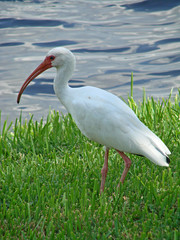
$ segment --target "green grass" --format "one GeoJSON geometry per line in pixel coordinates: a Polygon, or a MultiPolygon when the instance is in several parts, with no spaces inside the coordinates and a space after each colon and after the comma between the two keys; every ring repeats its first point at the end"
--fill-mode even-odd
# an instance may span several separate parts
{"type": "Polygon", "coordinates": [[[131,95],[128,100],[130,106],[144,123],[164,141],[172,152],[170,167],[166,168],[157,166],[145,158],[129,155],[133,162],[124,184],[117,191],[117,187],[124,167],[124,162],[114,150],[110,151],[109,169],[104,193],[100,196],[99,191],[104,154],[104,148],[96,143],[92,142],[82,135],[69,115],[61,117],[58,112],[50,112],[46,120],[38,122],[32,118],[28,121],[22,122],[21,117],[14,124],[13,129],[5,123],[0,136],[0,239],[101,239],[166,239],[178,240],[179,212],[178,198],[179,190],[180,130],[180,95],[176,95],[174,99],[170,97],[166,100],[156,101],[152,98],[146,100],[145,91],[142,103],[136,103],[133,99],[133,90],[131,87],[131,95]]]}

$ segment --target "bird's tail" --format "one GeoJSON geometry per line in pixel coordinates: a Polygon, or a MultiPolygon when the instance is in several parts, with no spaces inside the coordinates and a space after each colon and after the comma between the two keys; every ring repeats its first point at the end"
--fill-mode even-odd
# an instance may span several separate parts
{"type": "Polygon", "coordinates": [[[164,166],[168,167],[170,162],[169,156],[171,153],[167,147],[161,140],[159,137],[157,137],[153,132],[151,135],[151,138],[149,139],[150,143],[148,147],[149,148],[144,151],[144,156],[145,156],[154,163],[160,166],[164,166]]]}
{"type": "Polygon", "coordinates": [[[164,152],[159,151],[159,149],[155,148],[153,149],[151,150],[153,151],[149,150],[148,152],[144,153],[144,156],[148,158],[150,160],[157,165],[161,166],[165,166],[168,167],[170,162],[170,160],[167,153],[162,153],[164,152]]]}

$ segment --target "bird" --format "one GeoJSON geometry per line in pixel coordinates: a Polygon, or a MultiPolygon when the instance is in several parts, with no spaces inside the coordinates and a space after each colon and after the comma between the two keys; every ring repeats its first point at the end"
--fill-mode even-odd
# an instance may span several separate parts
{"type": "Polygon", "coordinates": [[[56,68],[56,74],[53,85],[55,93],[60,101],[71,115],[82,134],[91,140],[105,146],[105,151],[104,164],[101,173],[100,195],[104,192],[106,178],[108,170],[108,164],[109,150],[114,149],[117,151],[124,161],[124,169],[120,179],[120,183],[123,183],[131,165],[131,159],[124,153],[127,153],[144,156],[155,164],[161,166],[168,167],[170,162],[169,156],[171,152],[158,136],[153,133],[149,128],[142,123],[131,108],[122,100],[117,96],[105,90],[92,86],[86,86],[74,88],[70,87],[68,83],[74,72],[76,64],[76,59],[73,52],[63,47],[57,47],[50,50],[41,64],[31,73],[22,86],[17,97],[17,103],[19,103],[22,93],[31,81],[47,69],[54,67],[56,68]]]}

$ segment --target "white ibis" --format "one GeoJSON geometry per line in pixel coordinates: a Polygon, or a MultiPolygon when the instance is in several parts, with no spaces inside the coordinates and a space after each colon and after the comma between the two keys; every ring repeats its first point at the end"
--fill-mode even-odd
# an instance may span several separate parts
{"type": "Polygon", "coordinates": [[[54,67],[58,70],[54,82],[54,89],[57,96],[61,102],[72,116],[81,132],[90,139],[99,143],[106,147],[105,154],[104,165],[101,171],[102,176],[101,180],[100,193],[104,192],[105,181],[108,169],[108,159],[109,149],[113,148],[118,152],[125,162],[125,167],[120,180],[123,183],[131,164],[131,160],[123,153],[125,152],[144,156],[157,165],[168,167],[170,162],[168,155],[172,154],[163,142],[137,118],[135,114],[120,98],[108,92],[98,88],[89,86],[78,88],[73,88],[69,87],[68,82],[72,75],[75,67],[75,58],[71,51],[63,47],[60,47],[50,50],[44,60],[32,73],[23,84],[19,92],[17,99],[17,103],[19,103],[21,95],[30,82],[41,73],[49,68],[54,67]]]}

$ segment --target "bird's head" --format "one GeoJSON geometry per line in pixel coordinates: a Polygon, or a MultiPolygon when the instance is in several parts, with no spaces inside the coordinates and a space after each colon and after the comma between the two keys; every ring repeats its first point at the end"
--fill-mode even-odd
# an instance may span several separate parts
{"type": "Polygon", "coordinates": [[[75,58],[71,51],[65,48],[61,47],[56,47],[58,48],[55,48],[49,51],[45,59],[49,60],[51,63],[51,67],[57,67],[55,68],[63,67],[65,65],[69,66],[73,64],[74,62],[75,64],[75,58]]]}
{"type": "Polygon", "coordinates": [[[67,49],[62,47],[58,47],[49,51],[43,62],[36,68],[26,80],[22,86],[19,92],[17,99],[17,103],[21,102],[20,101],[21,96],[23,92],[30,82],[40,74],[46,70],[52,67],[56,67],[57,69],[61,68],[65,68],[67,67],[75,69],[74,68],[75,62],[75,58],[71,51],[70,51],[67,49]]]}

